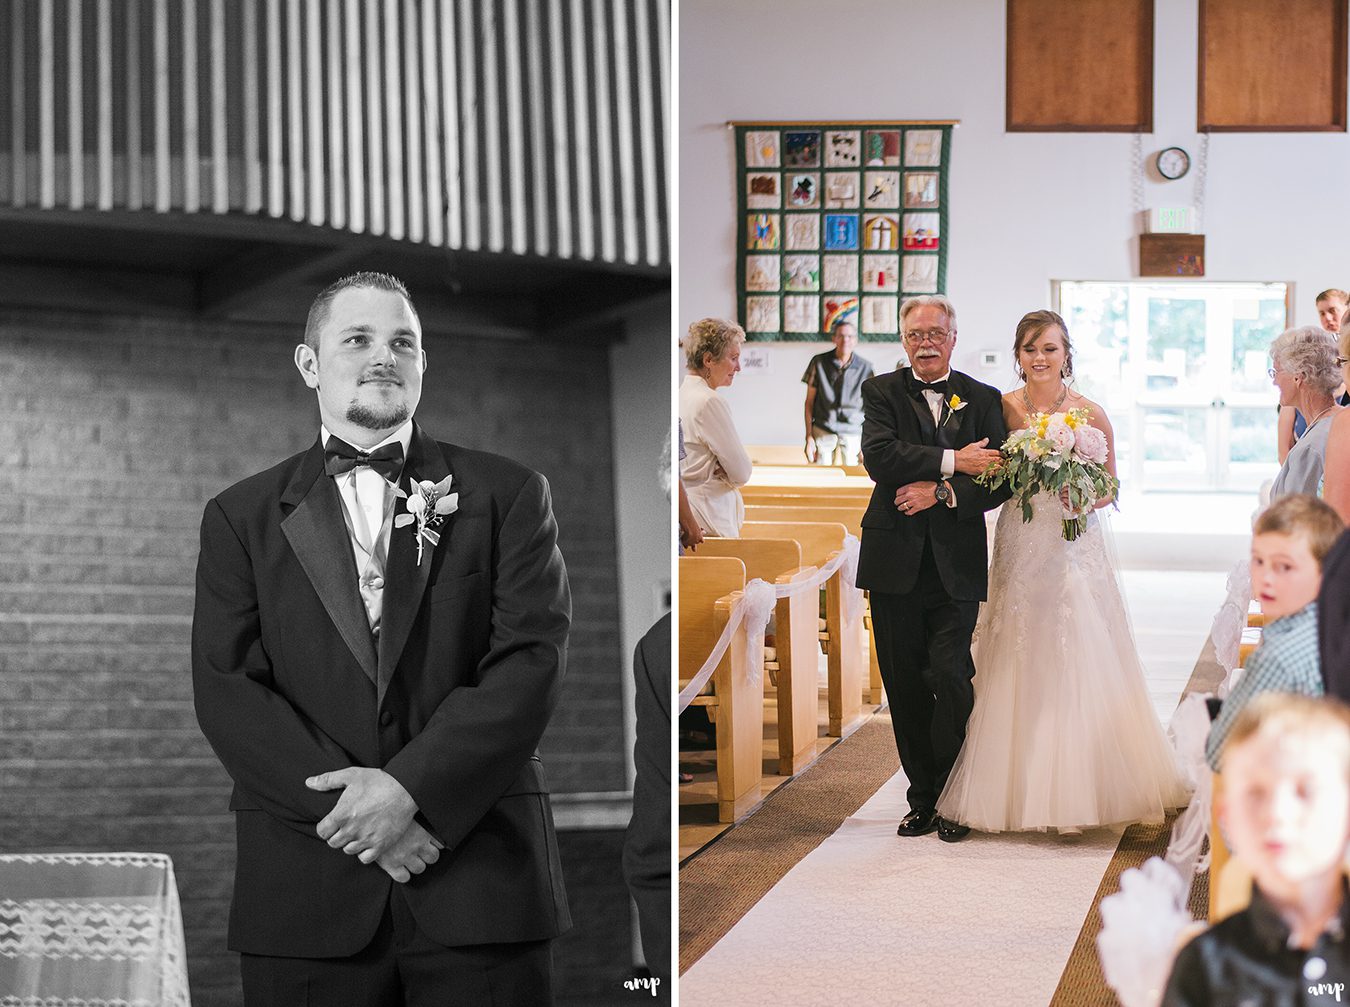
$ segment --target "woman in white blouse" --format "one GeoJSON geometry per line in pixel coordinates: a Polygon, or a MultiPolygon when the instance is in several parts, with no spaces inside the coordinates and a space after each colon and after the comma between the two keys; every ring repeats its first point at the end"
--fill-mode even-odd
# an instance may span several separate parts
{"type": "Polygon", "coordinates": [[[738,538],[744,518],[744,505],[738,488],[749,481],[752,465],[734,425],[730,408],[716,390],[731,384],[740,367],[740,351],[746,337],[742,327],[725,319],[707,318],[691,324],[685,348],[688,373],[679,390],[679,414],[684,434],[686,454],[681,466],[681,476],[694,514],[708,535],[738,538]]]}

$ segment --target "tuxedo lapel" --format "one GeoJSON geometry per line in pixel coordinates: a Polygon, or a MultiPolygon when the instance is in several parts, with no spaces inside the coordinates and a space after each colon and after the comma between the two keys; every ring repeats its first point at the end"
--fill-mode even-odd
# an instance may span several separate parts
{"type": "Polygon", "coordinates": [[[335,481],[323,473],[323,446],[317,442],[302,460],[296,476],[283,494],[281,503],[295,507],[281,523],[282,530],[337,630],[366,675],[374,682],[377,677],[376,654],[369,627],[368,617],[358,591],[358,575],[342,511],[342,504],[335,481]]]}
{"type": "Polygon", "coordinates": [[[912,409],[918,421],[921,434],[926,444],[933,444],[936,434],[936,428],[928,402],[922,394],[911,391],[912,387],[912,371],[906,370],[901,389],[901,393],[912,409]]]}
{"type": "MultiPolygon", "coordinates": [[[[419,565],[417,558],[416,522],[391,530],[387,559],[378,655],[377,691],[380,705],[404,649],[427,587],[436,548],[424,542],[424,554],[419,565]]],[[[415,425],[400,486],[409,493],[412,479],[440,482],[450,471],[436,441],[415,425]]],[[[455,515],[449,515],[438,530],[444,541],[455,515]]],[[[406,511],[406,505],[396,500],[396,514],[406,511]]],[[[458,492],[457,487],[451,485],[451,492],[458,492]]]]}
{"type": "Polygon", "coordinates": [[[950,405],[950,396],[955,395],[965,402],[969,401],[968,397],[970,390],[964,375],[959,372],[952,371],[949,380],[949,396],[943,406],[942,427],[949,447],[955,447],[960,443],[959,437],[966,409],[953,410],[950,405]]]}

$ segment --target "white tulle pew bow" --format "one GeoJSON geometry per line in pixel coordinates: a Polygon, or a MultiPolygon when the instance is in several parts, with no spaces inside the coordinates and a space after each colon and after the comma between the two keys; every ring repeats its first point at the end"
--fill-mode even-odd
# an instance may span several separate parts
{"type": "Polygon", "coordinates": [[[746,667],[742,670],[748,681],[757,685],[762,672],[762,643],[768,622],[778,599],[801,593],[816,591],[839,570],[845,589],[843,598],[845,622],[850,625],[856,622],[862,612],[862,592],[855,586],[860,542],[856,536],[846,533],[840,551],[810,579],[790,584],[772,585],[759,578],[748,581],[740,598],[733,608],[727,623],[704,664],[679,694],[676,712],[683,712],[705,687],[730,646],[735,633],[742,626],[752,645],[746,648],[746,667]]]}

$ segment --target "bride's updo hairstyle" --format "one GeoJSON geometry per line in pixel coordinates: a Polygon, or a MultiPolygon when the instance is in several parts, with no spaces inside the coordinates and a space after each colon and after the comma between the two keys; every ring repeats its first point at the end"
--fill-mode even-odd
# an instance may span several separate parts
{"type": "Polygon", "coordinates": [[[1073,377],[1073,364],[1072,347],[1067,328],[1061,316],[1052,310],[1045,309],[1031,312],[1022,317],[1016,328],[1014,343],[1014,368],[1019,379],[1026,382],[1026,374],[1020,362],[1020,351],[1026,343],[1035,340],[1047,327],[1056,326],[1062,332],[1065,354],[1065,362],[1062,377],[1067,380],[1073,377]]]}

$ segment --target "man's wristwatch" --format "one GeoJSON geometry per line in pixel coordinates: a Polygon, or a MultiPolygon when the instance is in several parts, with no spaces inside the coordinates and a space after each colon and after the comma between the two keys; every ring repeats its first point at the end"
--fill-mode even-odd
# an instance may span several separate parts
{"type": "Polygon", "coordinates": [[[937,502],[941,504],[946,504],[951,495],[951,489],[948,483],[941,481],[935,484],[934,494],[937,502]]]}

